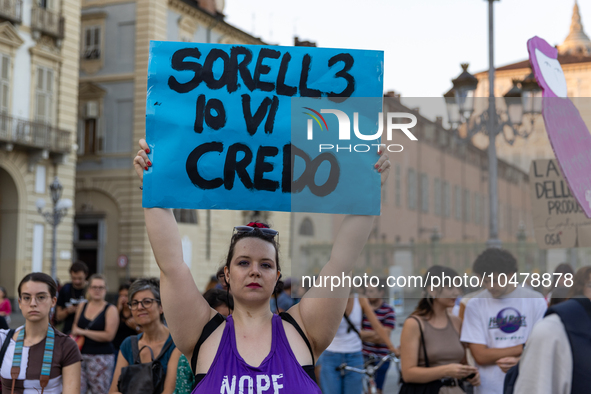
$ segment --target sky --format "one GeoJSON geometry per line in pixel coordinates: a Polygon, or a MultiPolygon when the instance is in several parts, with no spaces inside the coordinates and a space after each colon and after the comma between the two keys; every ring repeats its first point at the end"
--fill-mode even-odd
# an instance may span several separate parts
{"type": "MultiPolygon", "coordinates": [[[[461,73],[460,63],[470,63],[469,71],[473,73],[488,70],[488,1],[479,0],[225,0],[226,21],[270,44],[293,45],[293,36],[315,42],[320,47],[384,50],[384,91],[393,90],[405,97],[439,97],[452,87],[451,80],[461,73]]],[[[498,67],[527,59],[526,41],[537,34],[553,45],[561,44],[569,33],[574,0],[503,0],[494,2],[495,66],[498,67]]],[[[591,34],[591,0],[578,0],[583,26],[586,32],[591,34]]]]}

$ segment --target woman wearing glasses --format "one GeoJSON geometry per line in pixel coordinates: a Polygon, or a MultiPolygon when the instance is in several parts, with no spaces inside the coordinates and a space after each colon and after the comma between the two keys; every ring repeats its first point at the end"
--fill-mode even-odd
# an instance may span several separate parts
{"type": "Polygon", "coordinates": [[[50,325],[49,315],[51,310],[56,304],[57,287],[55,282],[49,275],[42,273],[30,273],[23,278],[18,287],[19,305],[26,324],[15,330],[0,330],[0,349],[6,347],[4,357],[0,357],[3,366],[0,371],[3,393],[46,394],[78,394],[80,390],[81,362],[82,358],[75,342],[68,336],[56,330],[50,325]],[[17,374],[14,380],[11,375],[12,370],[17,374]],[[11,331],[13,335],[9,337],[11,331]]]}
{"type": "Polygon", "coordinates": [[[172,394],[175,388],[177,367],[180,353],[176,348],[168,329],[164,324],[164,317],[160,299],[159,280],[153,279],[139,279],[134,282],[129,289],[130,308],[133,318],[142,329],[142,333],[135,337],[127,337],[121,345],[111,387],[109,393],[119,393],[119,382],[122,377],[122,371],[125,367],[134,364],[132,345],[133,338],[137,341],[140,359],[142,363],[147,363],[157,358],[162,366],[163,372],[165,377],[161,392],[165,394],[172,394]]]}
{"type": "MultiPolygon", "coordinates": [[[[335,289],[312,288],[298,303],[281,316],[273,314],[270,309],[270,301],[281,275],[278,246],[275,231],[259,223],[236,227],[231,239],[224,270],[225,278],[234,299],[234,310],[226,320],[209,306],[198,290],[188,267],[183,261],[181,241],[175,220],[171,210],[152,208],[144,210],[149,239],[160,269],[163,305],[172,335],[178,348],[190,360],[198,383],[193,393],[245,392],[320,393],[314,378],[313,366],[318,357],[332,341],[344,313],[350,288],[346,287],[335,289]]],[[[321,272],[321,276],[342,276],[350,273],[371,231],[374,218],[370,216],[349,216],[344,218],[335,240],[330,260],[321,272]]],[[[143,181],[143,171],[152,165],[146,154],[150,149],[143,138],[140,142],[141,149],[134,159],[134,168],[143,181]]],[[[385,155],[378,159],[374,169],[382,174],[382,185],[391,164],[385,155]]]]}
{"type": "Polygon", "coordinates": [[[112,373],[115,362],[114,350],[112,342],[119,326],[119,318],[117,308],[105,300],[107,289],[105,280],[102,275],[97,274],[90,276],[87,296],[88,301],[77,310],[72,329],[72,336],[84,336],[84,341],[81,351],[83,359],[82,370],[81,394],[104,394],[108,392],[111,381],[112,373]]]}

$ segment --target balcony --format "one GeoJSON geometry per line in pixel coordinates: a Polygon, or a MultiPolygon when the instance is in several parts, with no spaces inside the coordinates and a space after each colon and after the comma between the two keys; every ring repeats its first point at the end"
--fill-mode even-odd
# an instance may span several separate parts
{"type": "Polygon", "coordinates": [[[16,118],[8,115],[0,114],[0,145],[4,145],[4,149],[9,151],[16,147],[34,152],[45,152],[44,156],[52,155],[53,156],[62,156],[70,152],[71,149],[70,132],[59,129],[49,125],[28,120],[16,118]]]}
{"type": "Polygon", "coordinates": [[[31,28],[33,32],[45,34],[56,39],[60,40],[64,38],[64,17],[60,16],[60,14],[47,9],[34,6],[32,10],[31,28]]]}
{"type": "Polygon", "coordinates": [[[22,0],[0,0],[0,20],[5,20],[9,21],[13,23],[22,23],[22,0]]]}

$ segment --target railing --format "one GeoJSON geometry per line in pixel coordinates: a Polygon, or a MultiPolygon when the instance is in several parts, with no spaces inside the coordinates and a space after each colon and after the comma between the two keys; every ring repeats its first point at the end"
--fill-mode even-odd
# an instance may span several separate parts
{"type": "Polygon", "coordinates": [[[0,142],[11,144],[19,145],[30,148],[45,149],[52,153],[67,153],[71,151],[70,132],[62,130],[46,124],[12,117],[8,115],[0,114],[0,142]]]}
{"type": "Polygon", "coordinates": [[[32,12],[31,26],[32,30],[38,31],[58,39],[64,39],[64,18],[59,14],[46,9],[45,8],[33,7],[32,12]]]}
{"type": "Polygon", "coordinates": [[[7,20],[14,23],[22,23],[22,0],[0,0],[0,20],[2,19],[7,20]]]}

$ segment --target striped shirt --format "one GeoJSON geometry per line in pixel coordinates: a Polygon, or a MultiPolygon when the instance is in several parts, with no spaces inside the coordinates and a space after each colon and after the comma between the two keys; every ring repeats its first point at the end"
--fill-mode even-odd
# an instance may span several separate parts
{"type": "MultiPolygon", "coordinates": [[[[387,303],[383,302],[374,312],[382,325],[387,328],[394,330],[396,322],[394,309],[387,303]]],[[[362,351],[364,355],[374,354],[378,356],[384,356],[390,354],[387,346],[383,344],[377,344],[364,341],[362,351]]],[[[362,330],[374,331],[369,321],[365,315],[363,315],[362,326],[362,330]]]]}

